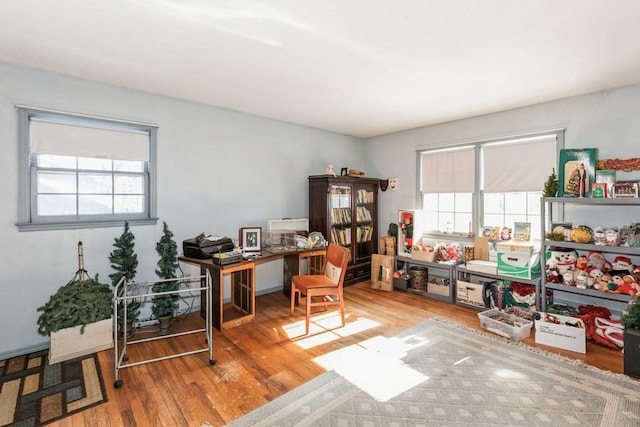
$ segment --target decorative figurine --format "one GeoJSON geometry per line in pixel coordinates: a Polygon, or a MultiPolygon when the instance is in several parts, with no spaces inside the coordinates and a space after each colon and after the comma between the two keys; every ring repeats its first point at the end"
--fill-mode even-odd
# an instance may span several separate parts
{"type": "Polygon", "coordinates": [[[334,177],[336,177],[336,174],[333,168],[333,165],[331,164],[329,164],[325,170],[325,174],[330,175],[334,177]]]}

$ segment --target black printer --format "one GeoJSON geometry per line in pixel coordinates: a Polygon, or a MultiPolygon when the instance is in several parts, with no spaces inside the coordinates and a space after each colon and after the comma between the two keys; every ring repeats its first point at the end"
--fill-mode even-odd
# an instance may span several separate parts
{"type": "Polygon", "coordinates": [[[234,245],[231,239],[227,237],[219,237],[207,236],[203,233],[194,238],[187,239],[183,241],[183,252],[185,257],[200,259],[209,259],[215,253],[219,253],[231,251],[234,249],[234,245]]]}

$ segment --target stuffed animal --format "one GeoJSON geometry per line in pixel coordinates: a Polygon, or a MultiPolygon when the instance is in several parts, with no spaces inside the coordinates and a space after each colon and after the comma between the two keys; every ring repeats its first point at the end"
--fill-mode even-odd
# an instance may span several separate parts
{"type": "Polygon", "coordinates": [[[550,248],[550,252],[549,256],[547,260],[547,269],[557,269],[559,275],[563,275],[565,273],[574,269],[578,258],[578,254],[576,250],[567,248],[550,248]]]}
{"type": "Polygon", "coordinates": [[[607,261],[602,253],[597,251],[590,251],[587,256],[588,260],[588,267],[592,267],[600,270],[604,272],[611,270],[611,264],[607,261]]]}

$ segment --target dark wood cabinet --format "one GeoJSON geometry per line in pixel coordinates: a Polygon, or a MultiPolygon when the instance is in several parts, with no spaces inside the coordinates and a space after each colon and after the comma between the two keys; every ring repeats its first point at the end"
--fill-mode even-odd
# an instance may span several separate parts
{"type": "Polygon", "coordinates": [[[378,237],[377,229],[378,225],[377,220],[378,192],[379,180],[374,178],[321,175],[309,177],[309,231],[320,231],[327,240],[349,248],[351,252],[351,260],[345,278],[345,284],[352,284],[358,281],[370,278],[371,270],[371,255],[377,252],[378,237]]]}

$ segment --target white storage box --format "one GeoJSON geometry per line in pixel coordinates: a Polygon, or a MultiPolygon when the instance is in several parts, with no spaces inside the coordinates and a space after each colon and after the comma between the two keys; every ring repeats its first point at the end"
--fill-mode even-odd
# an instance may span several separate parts
{"type": "Polygon", "coordinates": [[[471,260],[466,264],[466,268],[471,271],[476,271],[482,273],[497,274],[497,263],[493,261],[481,260],[471,260]]]}
{"type": "Polygon", "coordinates": [[[477,314],[478,316],[482,327],[488,331],[497,334],[515,341],[519,341],[525,338],[529,337],[533,322],[508,313],[505,313],[496,309],[492,309],[477,314]]]}
{"type": "Polygon", "coordinates": [[[540,274],[541,269],[538,253],[534,251],[534,246],[529,243],[510,241],[496,244],[498,253],[497,260],[497,274],[512,277],[530,279],[540,274]]]}
{"type": "Polygon", "coordinates": [[[450,297],[450,284],[445,283],[449,281],[446,279],[441,279],[437,280],[432,280],[427,283],[427,293],[448,297],[450,297]]]}
{"type": "Polygon", "coordinates": [[[540,312],[540,320],[535,320],[535,343],[561,348],[567,350],[585,354],[586,352],[586,339],[584,322],[578,318],[540,312]]]}
{"type": "Polygon", "coordinates": [[[98,322],[87,324],[84,329],[84,333],[81,333],[82,326],[62,329],[50,334],[49,364],[52,364],[68,360],[103,350],[108,349],[113,347],[113,320],[110,318],[98,322]]]}
{"type": "Polygon", "coordinates": [[[483,284],[476,284],[460,280],[457,280],[456,285],[456,301],[463,304],[472,305],[470,306],[485,308],[485,305],[483,299],[483,284]]]}

